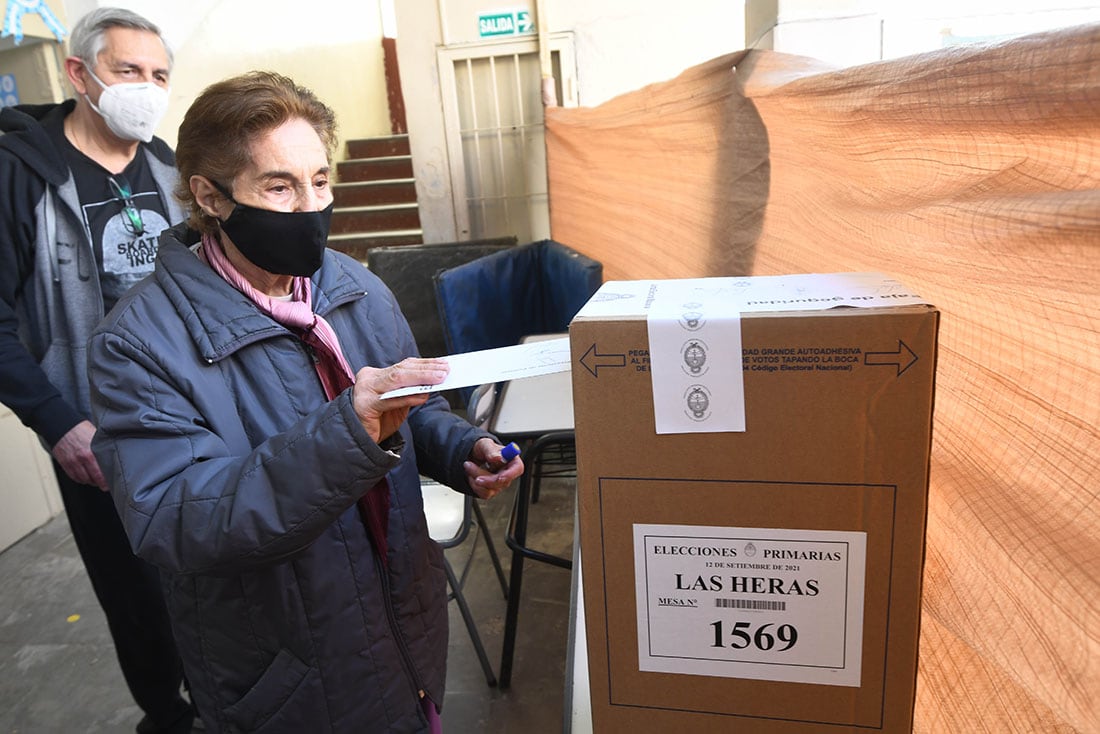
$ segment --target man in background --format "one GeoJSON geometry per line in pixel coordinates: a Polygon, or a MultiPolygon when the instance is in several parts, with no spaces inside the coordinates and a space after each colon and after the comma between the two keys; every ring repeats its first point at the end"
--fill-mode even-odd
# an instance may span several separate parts
{"type": "Polygon", "coordinates": [[[152,134],[167,108],[172,56],[157,26],[137,14],[117,8],[100,8],[83,17],[73,29],[64,71],[77,95],[62,104],[16,106],[0,111],[0,269],[0,400],[38,435],[50,452],[72,533],[110,629],[124,677],[144,716],[136,728],[140,734],[190,732],[195,712],[181,695],[182,669],[164,605],[157,570],[133,555],[90,445],[92,434],[86,370],[86,342],[93,328],[128,288],[152,271],[160,232],[185,217],[171,193],[176,177],[173,150],[152,134]]]}

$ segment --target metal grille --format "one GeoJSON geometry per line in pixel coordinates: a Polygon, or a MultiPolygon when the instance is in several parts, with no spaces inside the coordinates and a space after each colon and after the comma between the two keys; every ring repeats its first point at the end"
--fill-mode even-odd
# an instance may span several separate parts
{"type": "MultiPolygon", "coordinates": [[[[534,40],[461,47],[440,51],[441,84],[452,90],[445,111],[456,225],[461,239],[515,236],[522,242],[549,238],[549,230],[544,123],[538,51],[534,40]]],[[[570,37],[556,36],[549,40],[559,106],[575,106],[575,78],[570,37]]]]}

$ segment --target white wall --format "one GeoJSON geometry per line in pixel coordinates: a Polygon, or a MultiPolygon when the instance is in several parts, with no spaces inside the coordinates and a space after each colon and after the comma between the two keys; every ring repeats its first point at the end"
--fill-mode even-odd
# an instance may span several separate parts
{"type": "Polygon", "coordinates": [[[640,3],[635,0],[602,0],[598,2],[551,2],[550,19],[556,30],[570,30],[575,34],[581,105],[596,106],[614,97],[649,84],[673,78],[689,67],[745,47],[745,0],[687,0],[676,3],[640,3]]]}
{"type": "Polygon", "coordinates": [[[770,49],[810,57],[831,63],[839,67],[879,60],[881,48],[881,20],[877,10],[884,4],[873,0],[834,0],[827,2],[808,0],[779,0],[770,49]]]}
{"type": "Polygon", "coordinates": [[[0,467],[4,468],[0,482],[0,501],[4,509],[0,516],[0,552],[62,511],[62,503],[48,454],[39,444],[34,433],[21,424],[17,417],[0,404],[0,467]]]}
{"type": "Polygon", "coordinates": [[[1026,34],[1100,21],[1100,3],[1095,1],[1052,0],[1039,4],[1031,0],[927,0],[921,3],[890,4],[883,12],[883,58],[896,58],[945,46],[974,41],[993,41],[1026,34]]]}
{"type": "Polygon", "coordinates": [[[233,75],[256,69],[278,71],[313,91],[336,112],[341,140],[335,157],[344,158],[344,140],[390,134],[381,42],[382,34],[379,0],[232,0],[189,0],[177,4],[158,0],[66,0],[70,25],[94,6],[123,6],[148,18],[159,26],[176,54],[169,110],[157,133],[174,147],[178,126],[192,100],[207,85],[233,75]]]}
{"type": "Polygon", "coordinates": [[[1037,3],[1032,0],[925,0],[918,2],[895,0],[777,0],[778,12],[767,48],[815,58],[841,67],[906,56],[961,43],[992,41],[1040,31],[1100,21],[1100,2],[1065,0],[1037,3]]]}
{"type": "MultiPolygon", "coordinates": [[[[635,0],[545,0],[547,17],[539,21],[547,33],[572,32],[575,41],[580,105],[595,106],[615,96],[653,82],[672,78],[689,66],[744,47],[744,0],[686,0],[675,4],[639,2],[635,0]]],[[[505,9],[525,9],[535,15],[535,2],[501,3],[497,0],[399,0],[396,4],[399,58],[425,241],[438,242],[457,240],[454,218],[436,53],[439,46],[482,42],[478,34],[477,13],[505,9]]]]}
{"type": "MultiPolygon", "coordinates": [[[[422,5],[426,9],[433,5],[445,27],[438,41],[443,45],[479,42],[477,14],[502,9],[527,9],[546,32],[570,31],[575,36],[578,68],[584,71],[580,79],[581,105],[595,106],[619,94],[674,76],[688,67],[744,46],[744,0],[684,0],[678,3],[639,2],[635,0],[547,0],[542,4],[546,17],[538,20],[534,2],[501,3],[497,0],[432,0],[422,5]]],[[[417,33],[415,21],[411,24],[399,24],[399,39],[404,39],[406,32],[417,33]]],[[[398,13],[409,13],[403,7],[417,2],[398,2],[398,13]]]]}

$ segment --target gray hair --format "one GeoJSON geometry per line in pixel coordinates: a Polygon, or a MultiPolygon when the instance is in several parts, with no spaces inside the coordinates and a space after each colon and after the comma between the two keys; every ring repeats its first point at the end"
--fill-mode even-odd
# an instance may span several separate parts
{"type": "Polygon", "coordinates": [[[98,62],[98,56],[106,44],[105,33],[108,29],[118,27],[151,32],[159,37],[166,51],[170,71],[173,64],[174,58],[172,50],[164,39],[158,26],[137,13],[122,8],[102,7],[85,14],[74,27],[70,39],[70,54],[81,59],[94,69],[98,62]]]}

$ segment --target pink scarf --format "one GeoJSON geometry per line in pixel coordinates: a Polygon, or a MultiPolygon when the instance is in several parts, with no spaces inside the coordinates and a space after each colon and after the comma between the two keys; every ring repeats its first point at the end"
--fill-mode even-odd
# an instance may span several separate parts
{"type": "MultiPolygon", "coordinates": [[[[257,290],[229,261],[216,237],[210,234],[203,234],[202,245],[198,251],[199,257],[224,279],[245,295],[276,321],[291,329],[315,354],[314,366],[330,401],[354,383],[354,375],[342,351],[336,333],[324,318],[312,312],[311,281],[308,277],[294,277],[292,285],[292,298],[288,301],[272,298],[257,290]]],[[[360,512],[384,564],[387,564],[387,541],[389,498],[389,483],[384,477],[359,500],[360,512]]]]}
{"type": "Polygon", "coordinates": [[[270,297],[256,289],[229,261],[216,237],[210,234],[204,234],[198,256],[206,262],[225,280],[247,296],[262,310],[279,323],[289,327],[306,343],[318,351],[319,360],[315,360],[315,365],[330,400],[349,386],[354,383],[354,375],[342,352],[337,335],[325,319],[313,312],[311,302],[311,280],[307,277],[293,277],[291,300],[285,301],[270,297]]]}

